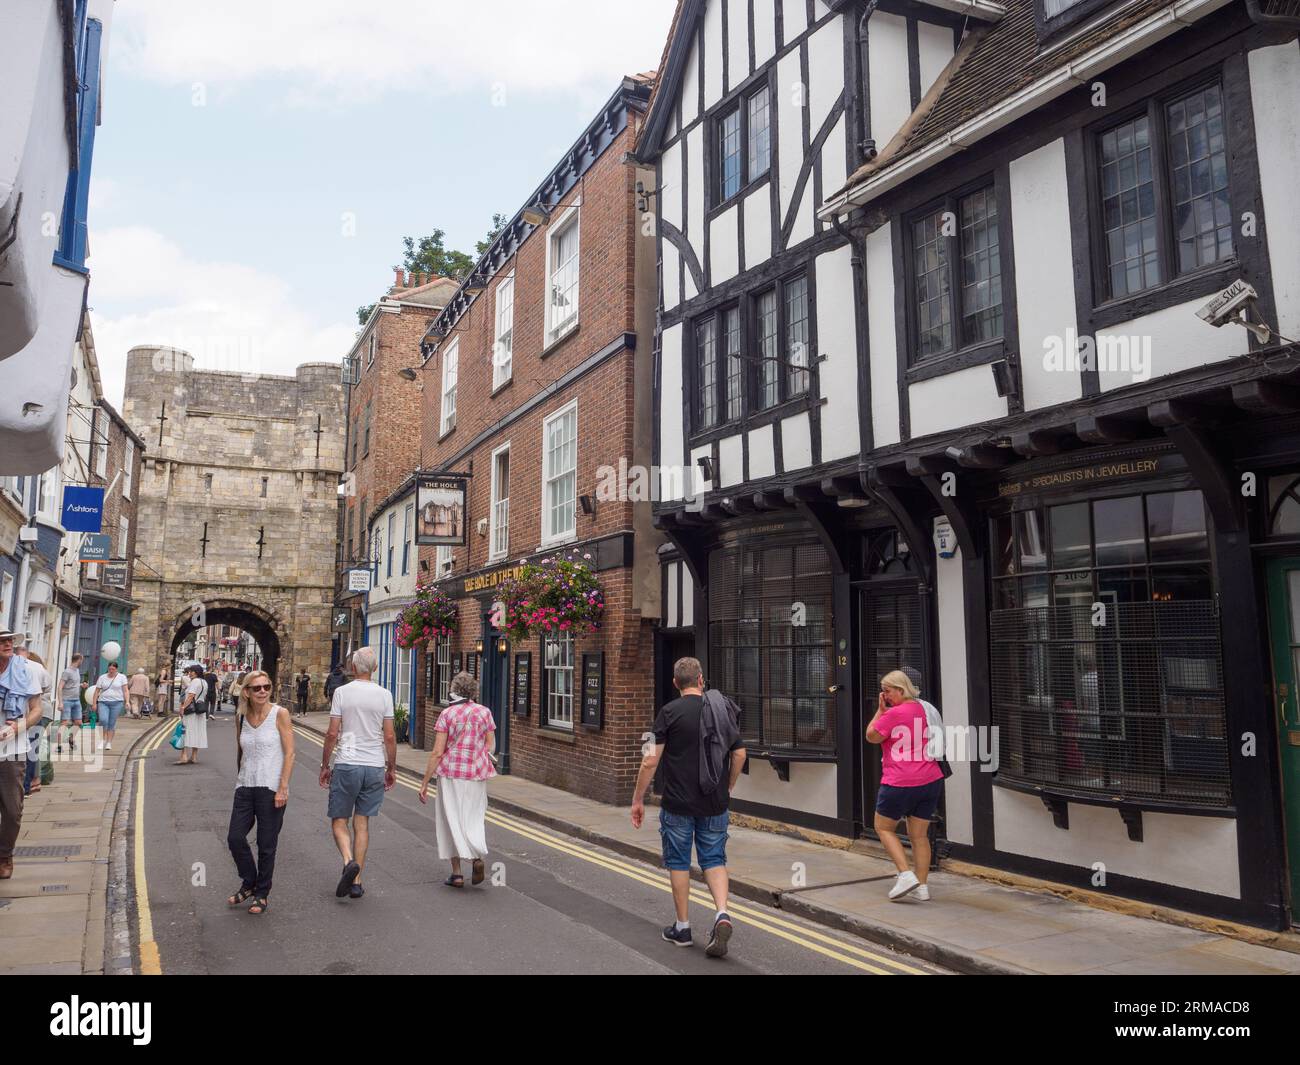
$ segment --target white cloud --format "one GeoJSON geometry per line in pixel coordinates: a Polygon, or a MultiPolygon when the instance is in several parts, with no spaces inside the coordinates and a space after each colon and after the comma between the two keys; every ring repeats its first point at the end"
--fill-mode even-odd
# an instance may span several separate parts
{"type": "Polygon", "coordinates": [[[174,0],[134,0],[117,8],[112,58],[124,69],[151,80],[224,92],[243,83],[272,78],[290,82],[283,99],[296,103],[320,100],[352,101],[395,92],[407,98],[458,91],[515,92],[570,90],[596,84],[611,92],[619,76],[651,69],[658,63],[676,0],[571,0],[559,5],[542,5],[533,0],[479,0],[469,3],[435,0],[379,5],[347,0],[274,0],[223,0],[219,3],[178,3],[174,0]]]}
{"type": "Polygon", "coordinates": [[[290,375],[301,362],[341,360],[355,340],[355,323],[319,321],[294,304],[294,292],[282,278],[236,263],[195,260],[158,232],[144,227],[127,227],[95,232],[90,260],[92,323],[106,398],[119,407],[121,403],[127,350],[138,344],[171,345],[194,354],[196,368],[290,375]]]}

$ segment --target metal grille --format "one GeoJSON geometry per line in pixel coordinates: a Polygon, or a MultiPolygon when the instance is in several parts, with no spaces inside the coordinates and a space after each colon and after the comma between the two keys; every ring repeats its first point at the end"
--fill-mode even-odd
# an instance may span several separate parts
{"type": "Polygon", "coordinates": [[[1095,626],[1089,605],[996,610],[989,615],[993,722],[999,729],[1000,777],[1131,799],[1151,799],[1214,807],[1228,806],[1231,800],[1219,625],[1212,600],[1110,604],[1103,625],[1095,626]]]}
{"type": "Polygon", "coordinates": [[[742,709],[741,729],[746,742],[764,749],[834,752],[836,731],[833,699],[828,691],[832,668],[832,583],[829,558],[820,544],[812,542],[769,546],[743,545],[719,549],[710,557],[710,682],[733,697],[742,709]]]}
{"type": "Polygon", "coordinates": [[[15,846],[14,851],[14,856],[27,858],[44,857],[72,857],[80,855],[82,849],[82,845],[46,845],[42,846],[15,846]]]}
{"type": "Polygon", "coordinates": [[[880,678],[892,670],[903,669],[923,691],[922,675],[921,600],[914,585],[905,590],[886,594],[870,589],[864,597],[864,624],[865,636],[863,688],[869,705],[874,701],[873,692],[880,678]]]}

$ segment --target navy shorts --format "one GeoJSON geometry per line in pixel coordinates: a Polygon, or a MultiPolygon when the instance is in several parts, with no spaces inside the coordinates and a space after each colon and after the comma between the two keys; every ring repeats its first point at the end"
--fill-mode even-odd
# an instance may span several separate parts
{"type": "Polygon", "coordinates": [[[880,785],[874,812],[884,817],[898,821],[908,817],[913,817],[929,821],[934,820],[943,789],[943,777],[924,785],[914,786],[893,786],[885,784],[880,785]]]}
{"type": "Polygon", "coordinates": [[[350,818],[355,815],[370,817],[378,815],[384,796],[384,781],[385,771],[383,767],[337,764],[332,769],[328,803],[328,815],[329,819],[350,818]]]}
{"type": "Polygon", "coordinates": [[[713,816],[694,816],[675,814],[661,808],[659,817],[664,866],[669,870],[690,871],[693,842],[701,871],[726,865],[726,841],[728,837],[728,812],[713,816]]]}

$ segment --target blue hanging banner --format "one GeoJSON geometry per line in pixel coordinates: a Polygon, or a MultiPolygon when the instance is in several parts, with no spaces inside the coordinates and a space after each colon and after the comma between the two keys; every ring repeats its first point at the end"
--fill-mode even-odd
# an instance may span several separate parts
{"type": "Polygon", "coordinates": [[[101,487],[69,486],[64,487],[62,514],[61,522],[66,531],[96,533],[101,532],[105,490],[101,487]]]}

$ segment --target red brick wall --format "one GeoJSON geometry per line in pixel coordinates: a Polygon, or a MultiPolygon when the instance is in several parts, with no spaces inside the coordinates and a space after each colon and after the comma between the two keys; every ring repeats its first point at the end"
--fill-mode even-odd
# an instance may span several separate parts
{"type": "MultiPolygon", "coordinates": [[[[544,420],[577,399],[577,495],[597,496],[598,468],[633,461],[634,403],[634,352],[623,350],[457,458],[477,434],[501,421],[595,353],[637,330],[635,287],[654,280],[636,277],[636,249],[641,237],[634,199],[635,172],[621,161],[631,142],[626,132],[607,149],[563,202],[569,204],[580,194],[579,328],[545,352],[546,226],[535,231],[466,312],[424,368],[422,435],[426,468],[471,471],[468,505],[468,547],[454,549],[453,577],[522,558],[540,550],[544,420]],[[477,532],[479,519],[490,516],[491,451],[510,442],[509,549],[505,560],[489,562],[490,538],[477,532]],[[495,294],[500,281],[514,269],[513,379],[492,393],[492,350],[495,333],[495,294]],[[459,338],[457,425],[440,441],[442,359],[453,338],[459,338]]],[[[575,697],[575,724],[571,733],[540,727],[545,682],[540,639],[510,650],[510,662],[517,651],[532,651],[532,705],[529,718],[511,717],[511,769],[519,775],[607,802],[628,802],[641,756],[641,735],[654,719],[653,627],[633,608],[631,569],[619,568],[599,573],[607,604],[603,629],[575,641],[575,670],[584,651],[605,651],[604,728],[595,731],[579,725],[579,697],[575,697]]],[[[576,512],[576,543],[632,529],[632,504],[625,500],[596,501],[594,516],[576,512]]],[[[481,601],[464,598],[452,652],[471,653],[480,635],[481,601]]],[[[427,667],[422,654],[419,691],[425,747],[432,747],[432,727],[439,709],[424,690],[427,667]]],[[[436,549],[424,547],[419,555],[433,570],[436,549]]]]}

